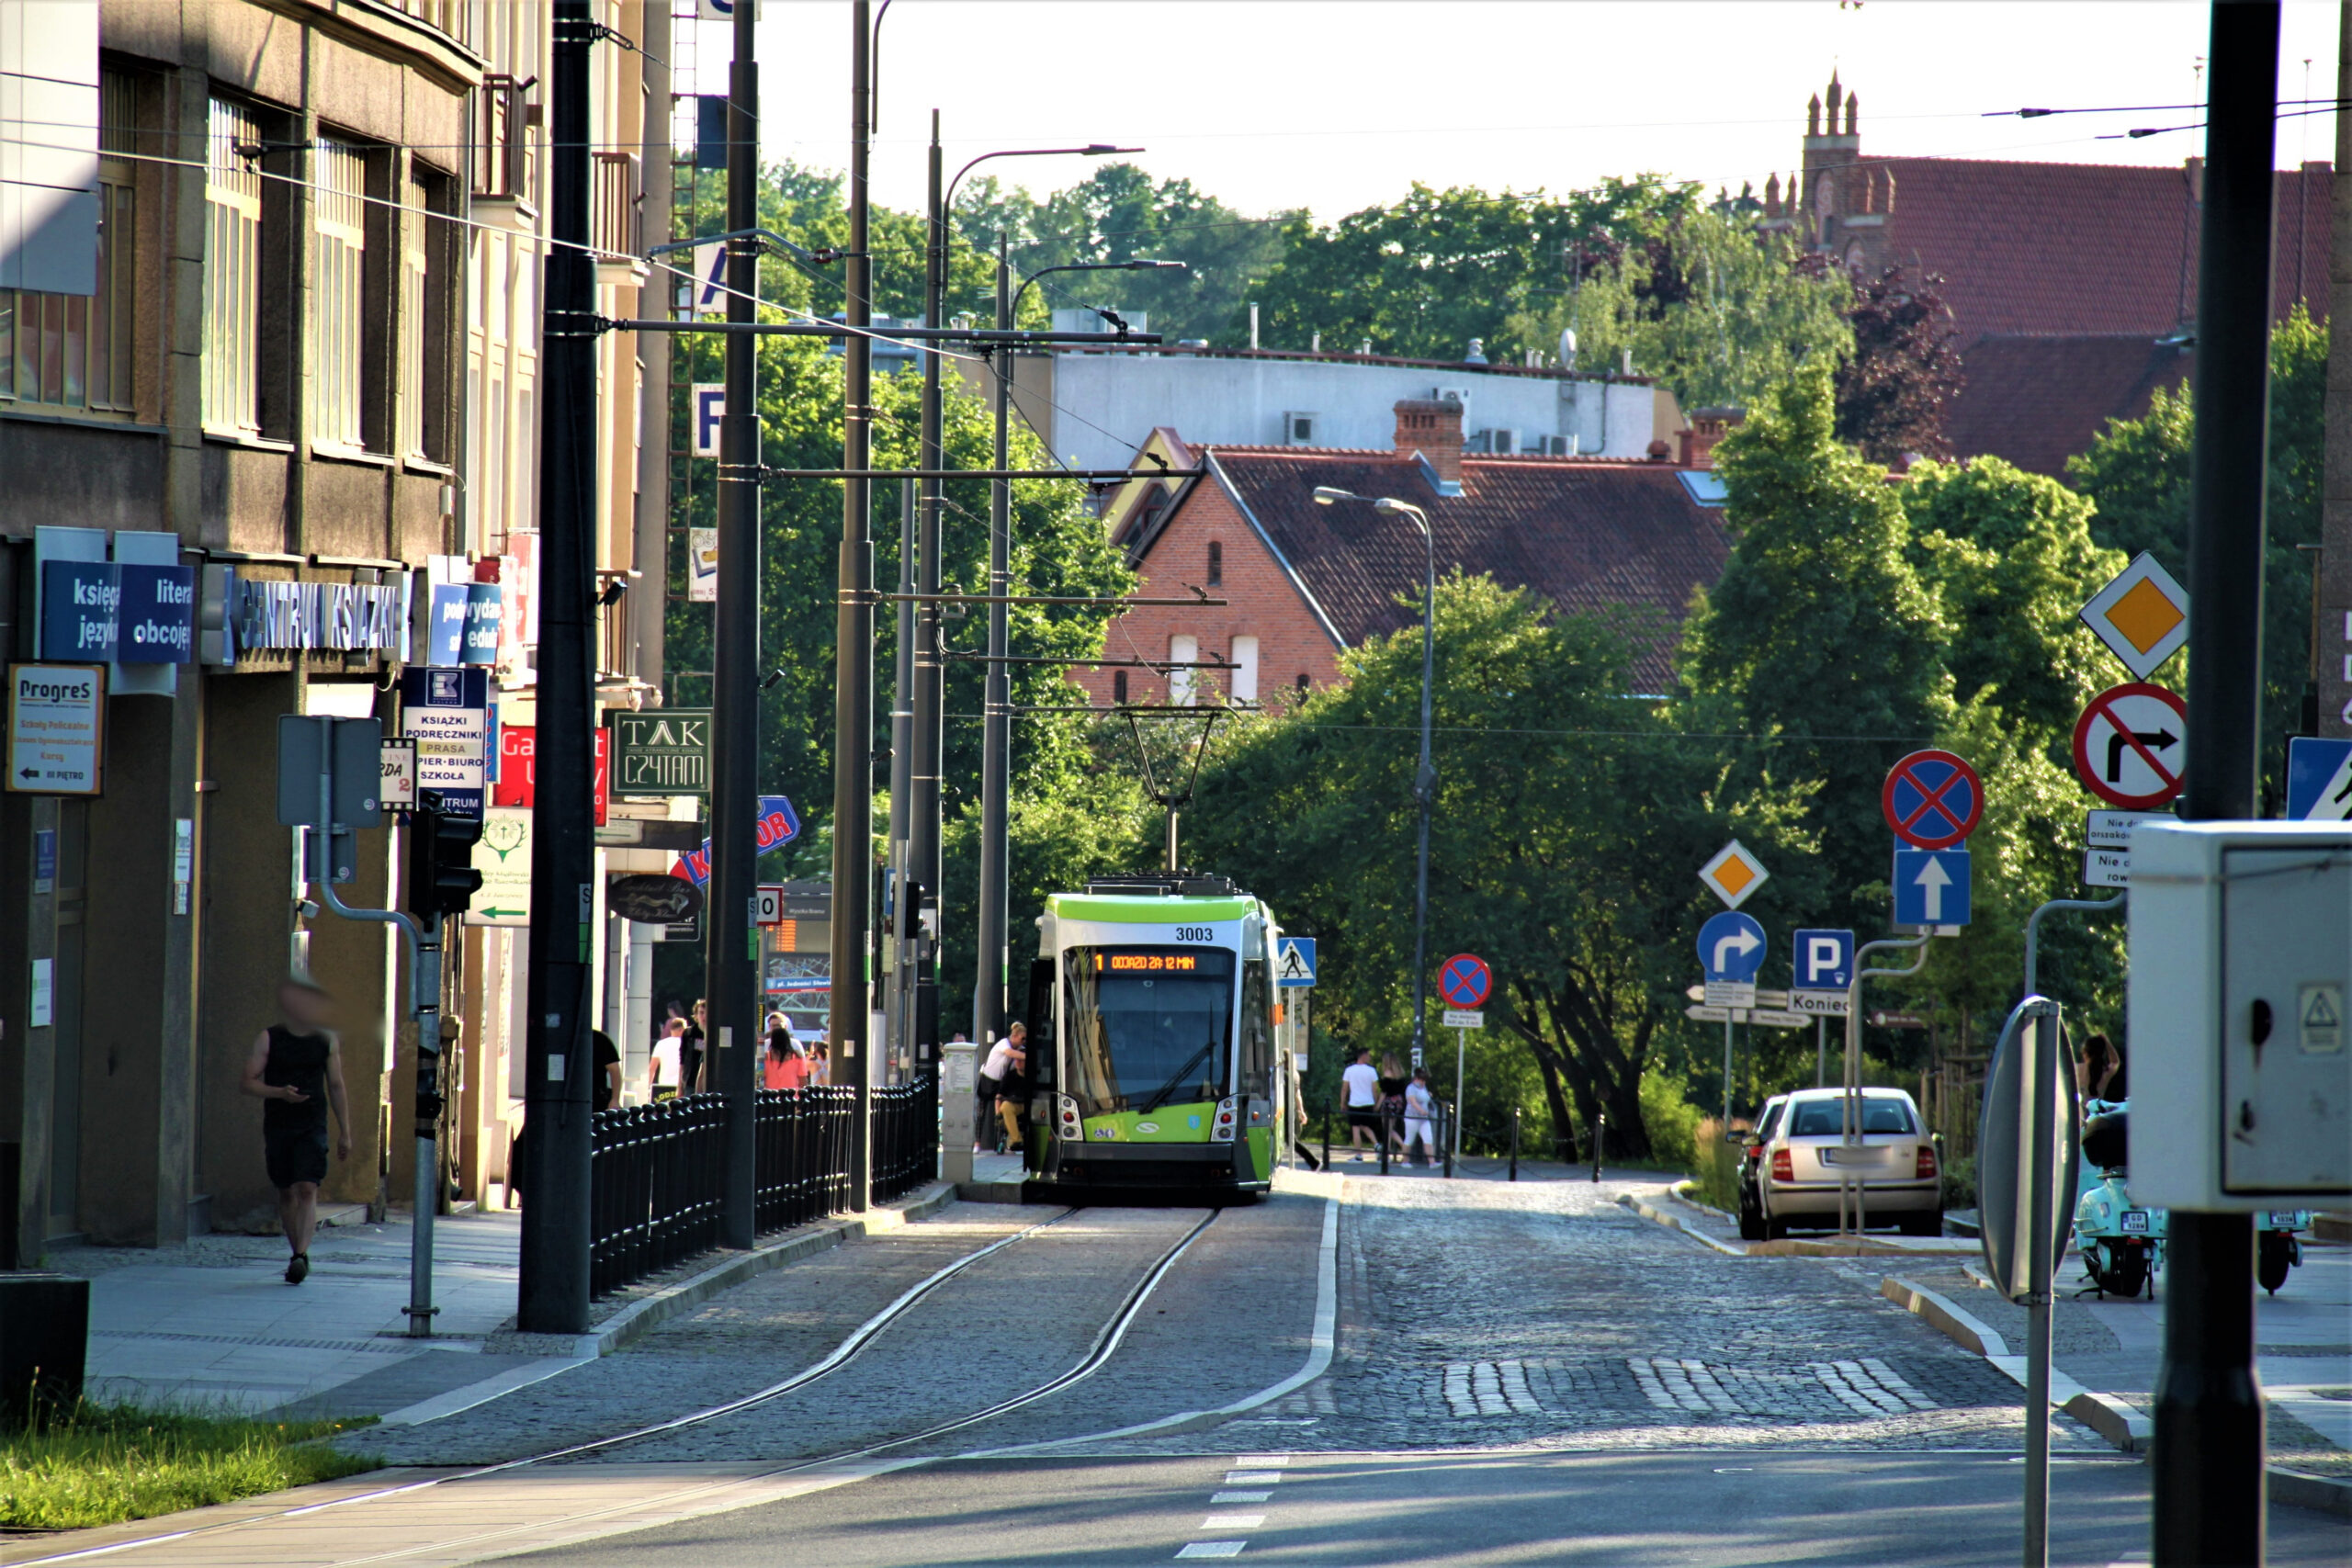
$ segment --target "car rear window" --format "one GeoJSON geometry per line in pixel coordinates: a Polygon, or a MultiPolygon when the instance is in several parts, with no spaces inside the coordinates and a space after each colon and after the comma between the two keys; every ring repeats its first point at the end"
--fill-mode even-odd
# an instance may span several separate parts
{"type": "MultiPolygon", "coordinates": [[[[1789,1132],[1790,1136],[1835,1136],[1843,1134],[1842,1101],[1834,1100],[1800,1102],[1795,1108],[1789,1132]]],[[[1915,1131],[1906,1108],[1900,1100],[1866,1097],[1862,1101],[1862,1132],[1866,1134],[1904,1134],[1915,1131]]]]}

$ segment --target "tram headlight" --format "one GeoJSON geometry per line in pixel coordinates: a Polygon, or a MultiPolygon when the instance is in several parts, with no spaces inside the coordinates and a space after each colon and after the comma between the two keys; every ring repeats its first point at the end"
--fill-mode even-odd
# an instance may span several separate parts
{"type": "Polygon", "coordinates": [[[1235,1098],[1227,1097],[1218,1101],[1211,1135],[1211,1142],[1228,1143],[1235,1139],[1237,1103],[1235,1098]]]}

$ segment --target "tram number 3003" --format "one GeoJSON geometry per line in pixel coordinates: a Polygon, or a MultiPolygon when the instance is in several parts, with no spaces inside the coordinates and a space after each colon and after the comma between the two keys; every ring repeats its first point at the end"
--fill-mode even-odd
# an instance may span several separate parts
{"type": "Polygon", "coordinates": [[[1176,928],[1175,940],[1188,942],[1210,942],[1215,940],[1215,929],[1208,927],[1180,927],[1176,928]]]}

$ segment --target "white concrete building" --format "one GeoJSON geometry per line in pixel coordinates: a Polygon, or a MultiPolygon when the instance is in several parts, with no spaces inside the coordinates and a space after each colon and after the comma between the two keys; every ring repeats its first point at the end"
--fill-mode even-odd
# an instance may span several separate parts
{"type": "Polygon", "coordinates": [[[1071,351],[1015,356],[1014,396],[1019,411],[1062,460],[1080,468],[1120,468],[1155,427],[1173,428],[1193,443],[1387,450],[1399,399],[1454,396],[1463,404],[1465,451],[1642,458],[1655,439],[1673,443],[1685,422],[1670,393],[1644,378],[1374,355],[1172,347],[1161,349],[1071,351]]]}

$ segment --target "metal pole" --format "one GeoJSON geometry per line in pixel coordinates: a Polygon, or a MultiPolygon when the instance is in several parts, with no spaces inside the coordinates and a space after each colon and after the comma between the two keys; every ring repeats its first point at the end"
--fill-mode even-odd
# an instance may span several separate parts
{"type": "Polygon", "coordinates": [[[1816,1088],[1826,1087],[1826,1016],[1816,1016],[1816,1088]]]}
{"type": "MultiPolygon", "coordinates": [[[[710,1036],[705,1044],[708,1080],[727,1106],[719,1231],[720,1245],[747,1251],[756,1244],[756,1130],[759,981],[752,910],[757,875],[754,831],[758,774],[761,440],[756,402],[756,339],[738,333],[724,340],[725,398],[718,487],[718,587],[713,620],[713,758],[710,874],[704,960],[710,1036]]],[[[757,223],[757,86],[752,6],[735,7],[729,107],[728,223],[731,231],[757,223]]],[[[746,325],[754,320],[760,249],[753,240],[729,242],[728,320],[746,325]]]]}
{"type": "Polygon", "coordinates": [[[532,899],[526,1006],[526,1163],[517,1325],[524,1332],[579,1334],[589,1327],[591,1218],[589,1201],[593,1055],[588,1047],[593,846],[593,547],[599,467],[594,341],[548,330],[595,307],[595,285],[590,231],[594,18],[588,0],[555,0],[549,73],[549,220],[541,353],[542,411],[536,756],[538,763],[533,822],[532,899]]]}
{"type": "MultiPolygon", "coordinates": [[[[928,1062],[935,1056],[937,1028],[937,976],[934,945],[922,939],[921,899],[938,897],[942,884],[944,667],[940,657],[943,605],[933,598],[919,604],[917,615],[909,818],[909,875],[919,887],[903,929],[912,931],[911,1035],[917,1055],[928,1062]]],[[[936,475],[946,468],[943,430],[943,355],[925,354],[920,414],[920,468],[934,476],[920,479],[917,547],[919,592],[935,595],[941,592],[942,481],[936,475]]],[[[940,327],[944,298],[946,241],[939,113],[933,110],[928,160],[925,268],[925,326],[940,327]]]]}
{"type": "Polygon", "coordinates": [[[1434,551],[1433,521],[1425,513],[1414,509],[1425,535],[1426,553],[1423,657],[1419,765],[1413,788],[1418,805],[1419,829],[1413,980],[1413,1061],[1421,1061],[1426,1042],[1426,941],[1430,823],[1435,778],[1431,757],[1431,721],[1434,622],[1434,551]]]}
{"type": "MultiPolygon", "coordinates": [[[[1464,1071],[1468,1029],[1457,1029],[1457,1083],[1453,1115],[1451,1147],[1453,1159],[1457,1160],[1461,1157],[1461,1124],[1460,1111],[1464,1091],[1464,1071]]],[[[1448,1176],[1452,1173],[1449,1164],[1448,1176]]]]}
{"type": "Polygon", "coordinates": [[[441,1044],[439,1010],[443,919],[436,916],[426,927],[424,937],[412,943],[417,1054],[414,1106],[415,1162],[411,1270],[411,1303],[406,1310],[412,1337],[430,1337],[436,1310],[433,1303],[434,1226],[439,1201],[438,1119],[444,1104],[440,1088],[441,1044]]]}
{"type": "MultiPolygon", "coordinates": [[[[2256,814],[2261,681],[2262,577],[2266,547],[2267,413],[2273,165],[2279,10],[2275,4],[2217,4],[2211,8],[2207,151],[2200,226],[2194,437],[2188,585],[2199,616],[2188,697],[2199,721],[2189,735],[2181,817],[2191,820],[2252,818],[2256,814]]],[[[2155,1393],[2153,1468],[2153,1556],[2157,1566],[2257,1564],[2263,1561],[2266,1523],[2265,1416],[2254,1363],[2254,1244],[2250,1215],[2174,1211],[2170,1219],[2164,1354],[2155,1393]]]]}
{"type": "MultiPolygon", "coordinates": [[[[896,605],[894,695],[891,720],[890,808],[887,834],[887,856],[894,898],[902,897],[909,867],[908,840],[913,694],[913,601],[916,564],[915,516],[920,503],[917,482],[907,479],[900,485],[899,601],[896,605]]],[[[912,1030],[908,957],[903,941],[894,930],[889,939],[892,967],[885,986],[888,1039],[893,1054],[910,1055],[912,1030]]]]}
{"type": "Polygon", "coordinates": [[[1736,1010],[1727,1009],[1724,1028],[1724,1055],[1722,1097],[1722,1118],[1719,1132],[1728,1131],[1732,1108],[1732,1084],[1734,1069],[1734,1024],[1731,1014],[1736,1010]]]}
{"type": "Polygon", "coordinates": [[[1514,1106],[1511,1118],[1510,1165],[1509,1179],[1515,1182],[1517,1179],[1521,1113],[1520,1108],[1514,1106]]]}
{"type": "MultiPolygon", "coordinates": [[[[1860,945],[1856,950],[1854,970],[1849,986],[1845,1055],[1842,1080],[1845,1095],[1841,1102],[1842,1144],[1849,1148],[1860,1144],[1860,1005],[1862,982],[1870,977],[1898,977],[1916,973],[1926,963],[1928,944],[1933,940],[1932,932],[1917,937],[1883,939],[1860,945]],[[1906,969],[1864,968],[1860,960],[1875,951],[1916,950],[1920,953],[1918,961],[1906,969]]],[[[1839,1206],[1839,1237],[1860,1235],[1864,1220],[1862,1196],[1853,1179],[1854,1166],[1846,1163],[1840,1167],[1839,1206]],[[1854,1230],[1848,1231],[1850,1201],[1854,1230]]]]}
{"type": "Polygon", "coordinates": [[[2049,1401],[2052,1336],[2052,1256],[2049,1242],[2052,1233],[2056,1179],[2052,1147],[2057,1122],[2058,1059],[2062,1049],[2058,1007],[2044,1001],[2036,1021],[2037,1046],[2031,1055],[2030,1186],[2028,1379],[2026,1488],[2023,1568],[2046,1568],[2048,1558],[2049,1401]]]}
{"type": "MultiPolygon", "coordinates": [[[[844,523],[838,566],[834,758],[832,908],[829,1022],[835,1083],[855,1090],[849,1128],[849,1205],[861,1213],[870,1204],[870,1049],[866,951],[870,914],[873,609],[869,599],[873,573],[868,480],[844,479],[844,523]]],[[[871,0],[854,0],[850,236],[845,281],[847,325],[870,326],[869,189],[871,0]]],[[[870,465],[871,337],[855,332],[845,338],[843,468],[861,471],[870,465]]]]}
{"type": "Polygon", "coordinates": [[[2109,911],[2122,908],[2128,899],[2128,892],[2108,899],[2053,899],[2038,906],[2030,915],[2025,928],[2024,947],[2024,993],[2028,998],[2038,994],[2038,931],[2040,923],[2048,913],[2060,910],[2109,911]]]}
{"type": "MultiPolygon", "coordinates": [[[[1008,613],[1002,600],[1009,592],[1010,481],[999,479],[990,486],[989,577],[988,663],[984,676],[981,794],[982,812],[974,1000],[974,1039],[987,1030],[1001,1030],[1009,1005],[1009,666],[1001,661],[1009,650],[1008,613]]],[[[1012,349],[1005,345],[993,355],[994,467],[1001,471],[1008,468],[1010,391],[1012,374],[1012,349]]],[[[996,280],[997,326],[1009,331],[1013,321],[1008,235],[1000,232],[996,280]]]]}

